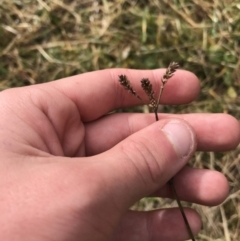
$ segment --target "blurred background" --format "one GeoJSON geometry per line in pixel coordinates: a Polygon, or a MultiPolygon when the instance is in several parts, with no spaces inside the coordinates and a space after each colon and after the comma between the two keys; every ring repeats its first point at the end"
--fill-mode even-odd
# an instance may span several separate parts
{"type": "MultiPolygon", "coordinates": [[[[161,111],[175,113],[205,112],[220,113],[229,113],[240,120],[240,1],[220,0],[202,1],[198,0],[51,0],[0,0],[0,90],[46,82],[69,76],[100,69],[120,67],[142,69],[166,68],[171,61],[177,61],[182,68],[193,72],[200,78],[202,90],[198,99],[193,104],[178,106],[164,106],[161,111]]],[[[195,207],[201,215],[203,220],[203,228],[196,240],[219,240],[234,241],[240,238],[240,147],[236,150],[225,153],[207,153],[197,152],[191,162],[191,166],[220,170],[227,176],[231,187],[230,195],[222,205],[215,207],[208,207],[187,203],[183,205],[195,207]]],[[[168,199],[146,198],[134,205],[133,209],[144,210],[149,210],[161,207],[169,207],[176,206],[176,202],[168,199]]],[[[143,106],[129,110],[118,111],[147,111],[143,106]]]]}

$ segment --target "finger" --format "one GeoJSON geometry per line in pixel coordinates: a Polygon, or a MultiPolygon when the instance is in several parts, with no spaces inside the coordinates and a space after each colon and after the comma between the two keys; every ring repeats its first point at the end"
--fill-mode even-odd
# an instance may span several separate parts
{"type": "MultiPolygon", "coordinates": [[[[212,206],[217,205],[223,202],[229,193],[229,187],[228,182],[225,176],[217,171],[191,168],[186,166],[178,173],[174,177],[174,185],[176,189],[178,195],[180,199],[186,201],[196,203],[203,205],[212,206]]],[[[152,196],[175,198],[170,188],[169,184],[166,185],[151,195],[152,196]]]]}
{"type": "MultiPolygon", "coordinates": [[[[150,211],[152,212],[135,212],[131,211],[127,213],[121,221],[118,229],[114,233],[110,240],[113,241],[117,240],[120,241],[130,240],[145,241],[157,241],[161,240],[168,241],[183,241],[188,239],[189,235],[179,209],[173,207],[173,209],[150,211]]],[[[200,231],[201,227],[201,221],[199,215],[193,210],[186,208],[184,210],[192,230],[195,235],[200,231]]]]}
{"type": "MultiPolygon", "coordinates": [[[[149,78],[153,86],[153,90],[158,93],[161,83],[161,78],[165,72],[165,69],[149,70],[110,69],[98,71],[83,74],[67,78],[57,81],[49,83],[47,84],[53,86],[62,92],[72,100],[77,106],[80,111],[82,118],[85,122],[93,120],[117,108],[144,104],[134,96],[133,96],[121,86],[118,80],[120,75],[126,75],[131,82],[136,92],[144,99],[144,103],[149,101],[141,87],[140,82],[141,78],[149,78]]],[[[199,92],[200,87],[199,82],[196,76],[190,72],[182,70],[178,70],[165,86],[161,102],[164,104],[181,104],[190,102],[195,99],[199,92]]]]}
{"type": "Polygon", "coordinates": [[[141,198],[149,195],[157,190],[161,187],[184,166],[189,159],[195,149],[195,137],[193,132],[189,125],[185,121],[179,120],[169,120],[171,121],[157,122],[128,137],[110,150],[95,157],[99,160],[99,164],[102,168],[100,172],[104,177],[106,183],[108,183],[108,189],[112,196],[114,196],[116,200],[121,200],[121,206],[127,208],[141,198]]]}
{"type": "MultiPolygon", "coordinates": [[[[188,122],[195,131],[197,139],[197,150],[202,151],[227,151],[233,149],[239,144],[240,138],[240,126],[238,121],[230,115],[222,114],[194,114],[172,115],[159,114],[160,121],[165,121],[170,118],[179,118],[188,122]]],[[[108,150],[128,136],[153,123],[156,120],[152,114],[132,114],[115,114],[109,115],[97,121],[86,124],[86,134],[85,138],[86,142],[86,151],[87,155],[94,155],[102,152],[108,150]],[[105,141],[102,141],[103,136],[105,141]]]]}

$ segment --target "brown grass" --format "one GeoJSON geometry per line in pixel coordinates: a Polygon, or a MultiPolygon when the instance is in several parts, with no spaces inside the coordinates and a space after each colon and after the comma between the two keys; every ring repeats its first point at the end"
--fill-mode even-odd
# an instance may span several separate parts
{"type": "MultiPolygon", "coordinates": [[[[230,113],[240,120],[240,99],[239,95],[240,81],[240,13],[240,5],[239,1],[222,0],[210,1],[188,0],[178,0],[174,1],[164,0],[65,0],[39,0],[35,1],[27,0],[16,1],[10,0],[2,0],[0,6],[0,89],[45,82],[60,78],[98,69],[121,67],[141,69],[150,69],[168,66],[171,61],[179,62],[180,66],[195,73],[201,79],[202,91],[200,97],[194,104],[170,107],[166,106],[162,108],[163,112],[179,113],[202,112],[211,112],[230,113]]],[[[230,195],[223,204],[217,207],[205,207],[192,204],[202,215],[204,226],[198,237],[200,241],[213,240],[238,240],[240,236],[240,185],[240,148],[234,151],[226,153],[197,153],[191,164],[196,167],[216,169],[225,173],[229,180],[231,187],[230,195]]],[[[139,203],[139,208],[148,210],[152,208],[176,205],[171,200],[147,199],[139,203]]],[[[148,111],[144,108],[135,109],[130,111],[148,111]]]]}

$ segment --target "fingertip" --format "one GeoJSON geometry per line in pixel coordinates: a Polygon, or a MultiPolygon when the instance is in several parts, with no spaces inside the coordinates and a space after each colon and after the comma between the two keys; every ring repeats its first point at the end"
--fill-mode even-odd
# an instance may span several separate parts
{"type": "Polygon", "coordinates": [[[197,135],[198,145],[197,149],[200,151],[227,151],[235,149],[238,145],[240,141],[240,124],[238,120],[232,116],[228,114],[216,113],[218,114],[199,113],[194,115],[188,114],[183,115],[183,118],[190,123],[193,127],[197,135]]]}
{"type": "MultiPolygon", "coordinates": [[[[155,220],[153,220],[153,223],[157,224],[161,222],[162,222],[161,228],[161,235],[157,232],[155,232],[155,237],[152,239],[157,240],[186,240],[190,238],[190,234],[181,214],[179,208],[173,208],[171,209],[167,209],[159,211],[159,213],[155,215],[155,220]],[[174,230],[174,232],[171,231],[174,230]]],[[[197,211],[193,209],[189,208],[184,208],[184,214],[185,214],[193,235],[195,236],[201,230],[202,224],[201,218],[197,211]]]]}
{"type": "Polygon", "coordinates": [[[215,206],[220,204],[226,199],[229,194],[229,184],[227,179],[222,173],[212,170],[204,173],[204,182],[202,183],[200,193],[199,191],[199,196],[202,200],[202,203],[207,205],[210,206],[215,206]],[[202,194],[201,196],[201,191],[202,189],[202,194]]]}
{"type": "Polygon", "coordinates": [[[182,120],[178,119],[171,119],[163,126],[162,130],[166,136],[173,146],[173,147],[175,151],[178,155],[180,158],[185,157],[189,158],[192,154],[196,148],[196,137],[194,132],[190,125],[186,122],[182,120]]]}
{"type": "MultiPolygon", "coordinates": [[[[186,216],[192,231],[194,235],[197,235],[198,233],[201,229],[203,224],[202,225],[202,220],[200,214],[195,210],[191,208],[184,208],[184,210],[186,214],[186,216]]],[[[188,234],[189,236],[189,233],[188,234]]]]}
{"type": "MultiPolygon", "coordinates": [[[[150,211],[146,212],[140,211],[133,211],[127,212],[125,216],[123,217],[119,226],[115,231],[110,241],[117,240],[121,241],[130,240],[136,240],[140,241],[149,240],[157,240],[178,241],[185,240],[189,239],[190,235],[183,219],[181,213],[178,208],[170,208],[164,209],[150,211]]],[[[201,230],[202,224],[200,215],[194,210],[189,208],[184,208],[184,213],[185,213],[193,234],[194,236],[201,230]]]]}
{"type": "Polygon", "coordinates": [[[237,119],[232,116],[228,114],[226,114],[225,117],[226,127],[228,130],[228,134],[226,135],[224,135],[224,137],[223,141],[225,141],[225,143],[228,143],[228,148],[229,150],[234,149],[239,145],[240,141],[240,123],[237,119]]]}
{"type": "Polygon", "coordinates": [[[191,193],[192,197],[188,196],[187,200],[192,202],[199,203],[202,205],[213,206],[218,205],[225,200],[229,193],[229,186],[228,181],[225,176],[221,173],[217,171],[213,170],[196,169],[192,168],[186,167],[182,171],[183,176],[181,178],[179,175],[179,182],[181,186],[177,188],[187,188],[184,184],[186,181],[192,184],[188,186],[188,192],[184,194],[187,195],[191,193]]]}
{"type": "MultiPolygon", "coordinates": [[[[229,193],[229,186],[228,181],[225,176],[221,173],[214,170],[198,169],[185,166],[174,178],[174,183],[175,187],[178,192],[180,199],[188,202],[197,203],[202,205],[213,206],[221,204],[227,197],[229,193]]],[[[155,196],[168,197],[173,198],[172,192],[169,191],[169,187],[166,185],[165,187],[159,190],[152,195],[155,196]]]]}
{"type": "MultiPolygon", "coordinates": [[[[189,71],[181,69],[180,69],[175,72],[175,73],[171,79],[169,80],[165,86],[165,92],[171,94],[166,95],[165,96],[163,92],[162,104],[175,104],[173,103],[174,97],[173,99],[174,92],[177,93],[177,97],[181,100],[181,104],[185,104],[191,102],[197,98],[200,92],[200,82],[196,75],[193,73],[189,71]]],[[[153,72],[155,79],[158,79],[162,77],[163,72],[162,68],[161,70],[154,70],[153,72]]]]}
{"type": "Polygon", "coordinates": [[[212,125],[213,128],[211,129],[212,133],[211,134],[212,138],[214,138],[216,147],[215,151],[227,151],[235,149],[238,145],[240,141],[240,125],[239,121],[232,116],[228,114],[217,114],[213,120],[212,125]]]}

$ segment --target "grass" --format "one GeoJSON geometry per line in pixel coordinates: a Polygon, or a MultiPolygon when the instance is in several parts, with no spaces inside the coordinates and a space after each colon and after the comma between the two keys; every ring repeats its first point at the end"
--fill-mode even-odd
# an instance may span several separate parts
{"type": "MultiPolygon", "coordinates": [[[[240,120],[240,98],[238,94],[240,86],[240,14],[240,1],[220,0],[210,1],[188,0],[88,0],[39,0],[35,1],[27,0],[1,0],[0,15],[0,89],[41,83],[89,71],[107,68],[120,67],[143,69],[150,69],[168,66],[169,62],[176,61],[180,63],[181,67],[195,73],[201,80],[202,91],[197,101],[190,105],[167,107],[162,108],[165,112],[184,113],[197,112],[230,113],[240,120]]],[[[217,207],[204,207],[192,204],[203,217],[204,227],[198,237],[200,241],[215,240],[237,240],[240,235],[240,184],[240,148],[230,153],[197,153],[191,164],[197,167],[213,168],[222,171],[228,177],[231,187],[230,195],[224,203],[217,207]]],[[[174,204],[171,200],[145,199],[137,207],[144,209],[155,208],[163,205],[170,206],[174,204]]],[[[143,111],[137,107],[136,111],[143,111]]]]}

